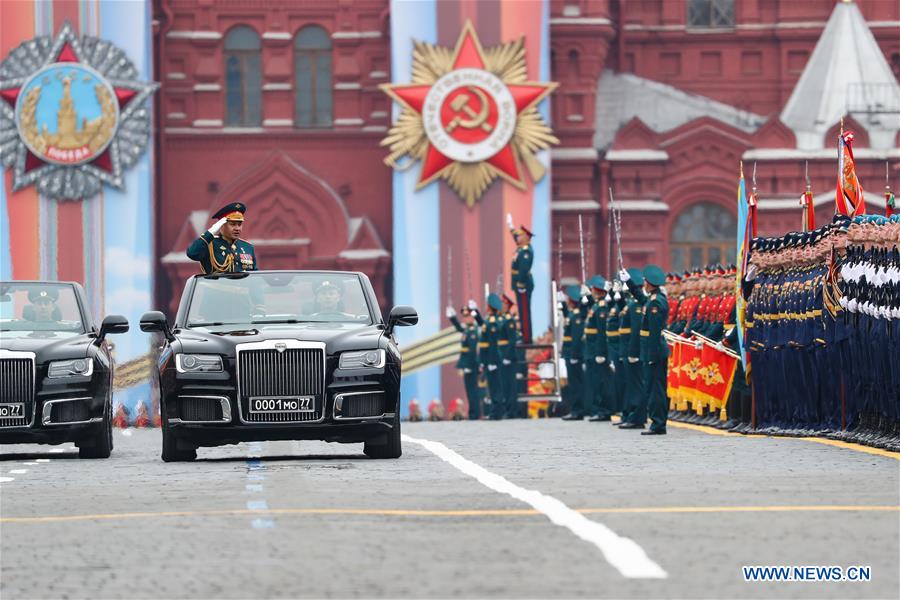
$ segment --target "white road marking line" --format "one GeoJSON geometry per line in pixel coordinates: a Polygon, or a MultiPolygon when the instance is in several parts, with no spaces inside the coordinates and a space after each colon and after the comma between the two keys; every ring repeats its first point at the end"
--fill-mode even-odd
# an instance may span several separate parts
{"type": "Polygon", "coordinates": [[[123,429],[119,431],[121,431],[121,435],[127,437],[132,436],[132,431],[129,429],[123,429]]]}
{"type": "Polygon", "coordinates": [[[257,529],[274,528],[274,522],[269,519],[264,519],[258,518],[251,521],[251,523],[253,528],[257,529]]]}
{"type": "Polygon", "coordinates": [[[263,490],[263,485],[259,484],[246,484],[245,489],[246,487],[246,491],[251,492],[262,492],[263,490]]]}
{"type": "Polygon", "coordinates": [[[10,474],[24,474],[28,472],[28,470],[26,469],[14,469],[9,471],[10,474]]]}
{"type": "Polygon", "coordinates": [[[11,477],[0,477],[0,483],[11,482],[9,481],[14,481],[15,478],[11,477]]]}
{"type": "Polygon", "coordinates": [[[256,500],[252,501],[247,501],[247,510],[267,510],[268,508],[267,502],[264,500],[256,500]]]}
{"type": "Polygon", "coordinates": [[[58,448],[54,448],[49,450],[50,453],[63,453],[67,451],[67,449],[58,448]]]}
{"type": "Polygon", "coordinates": [[[38,464],[37,462],[23,462],[22,465],[34,466],[38,464]]]}
{"type": "Polygon", "coordinates": [[[547,516],[554,524],[567,528],[578,537],[597,546],[609,563],[627,578],[637,578],[658,579],[667,578],[667,573],[656,563],[650,559],[639,545],[631,539],[620,536],[603,524],[589,519],[573,510],[557,499],[537,491],[524,489],[493,473],[465,458],[441,443],[402,435],[402,441],[419,445],[487,487],[499,493],[506,494],[527,504],[547,516]]]}
{"type": "Polygon", "coordinates": [[[45,463],[50,462],[50,459],[46,458],[39,458],[41,459],[36,459],[36,461],[34,462],[41,463],[45,463]]]}

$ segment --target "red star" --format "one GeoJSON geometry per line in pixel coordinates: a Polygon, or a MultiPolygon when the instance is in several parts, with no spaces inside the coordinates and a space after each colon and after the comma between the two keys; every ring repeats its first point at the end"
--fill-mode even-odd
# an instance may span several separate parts
{"type": "MultiPolygon", "coordinates": [[[[80,62],[71,44],[67,41],[63,44],[54,60],[48,61],[48,63],[76,63],[80,62]]],[[[137,95],[137,91],[126,88],[113,87],[118,102],[120,111],[124,110],[125,106],[137,95]]],[[[21,91],[21,86],[0,89],[0,99],[7,102],[14,110],[21,91]]],[[[113,174],[112,160],[108,148],[91,162],[96,167],[113,174]]],[[[30,150],[26,150],[25,173],[49,163],[34,155],[30,150]]]]}
{"type": "MultiPolygon", "coordinates": [[[[456,46],[451,71],[462,68],[486,69],[483,50],[470,22],[466,22],[456,46]]],[[[518,156],[511,141],[486,160],[504,179],[523,189],[526,187],[520,166],[518,156]]],[[[555,88],[555,84],[534,82],[527,82],[519,84],[505,84],[515,102],[516,116],[539,102],[555,88]]],[[[421,115],[426,97],[432,85],[384,85],[386,92],[403,105],[421,115]]],[[[426,152],[418,185],[421,187],[441,176],[445,169],[452,165],[454,160],[446,156],[429,143],[426,152]]]]}

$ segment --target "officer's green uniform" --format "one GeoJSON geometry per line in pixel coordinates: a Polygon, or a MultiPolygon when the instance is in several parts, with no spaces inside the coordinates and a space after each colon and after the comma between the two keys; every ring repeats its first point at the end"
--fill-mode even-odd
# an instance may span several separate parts
{"type": "MultiPolygon", "coordinates": [[[[595,420],[608,420],[612,413],[607,386],[610,372],[607,361],[607,346],[606,321],[609,310],[606,298],[599,300],[595,300],[588,310],[585,322],[584,346],[585,366],[585,405],[588,413],[594,416],[595,420]]],[[[602,276],[598,275],[590,279],[589,286],[595,290],[604,290],[606,282],[602,276]]]]}
{"type": "MultiPolygon", "coordinates": [[[[462,334],[459,359],[456,364],[456,368],[462,370],[468,403],[468,416],[470,420],[478,420],[481,416],[481,408],[482,394],[478,384],[478,349],[479,331],[476,324],[462,325],[455,315],[454,316],[449,319],[452,325],[462,334]]],[[[467,312],[469,308],[463,307],[462,312],[467,312]]]]}
{"type": "MultiPolygon", "coordinates": [[[[200,263],[205,274],[218,273],[228,273],[259,270],[253,245],[244,240],[238,239],[232,243],[207,231],[189,245],[186,253],[188,257],[200,263]]],[[[217,220],[223,218],[234,220],[243,221],[246,208],[243,203],[230,203],[215,213],[212,218],[217,220]]]]}
{"type": "Polygon", "coordinates": [[[609,396],[609,404],[613,414],[622,413],[622,383],[624,375],[623,371],[620,367],[620,340],[619,335],[620,311],[624,306],[624,301],[620,299],[614,300],[610,305],[606,323],[607,349],[607,361],[609,368],[607,391],[609,396]]]}
{"type": "Polygon", "coordinates": [[[501,321],[501,338],[498,342],[501,356],[500,370],[504,395],[504,409],[503,414],[505,418],[518,418],[518,401],[516,385],[517,362],[516,345],[518,336],[517,332],[516,319],[511,313],[505,313],[499,317],[501,321]]]}
{"type": "MultiPolygon", "coordinates": [[[[502,419],[505,410],[503,388],[500,369],[502,358],[499,343],[503,336],[501,318],[496,314],[491,314],[483,322],[479,344],[479,363],[485,374],[488,385],[488,393],[491,401],[490,418],[497,420],[502,419]]],[[[488,299],[488,305],[495,311],[502,310],[502,302],[497,294],[491,294],[488,299]]]]}
{"type": "Polygon", "coordinates": [[[565,318],[563,336],[562,356],[565,361],[567,370],[568,390],[567,396],[571,407],[567,418],[576,419],[581,419],[585,416],[583,381],[583,349],[584,319],[583,308],[580,302],[581,298],[581,291],[580,286],[574,285],[567,288],[566,295],[575,304],[574,308],[564,308],[565,318]]]}
{"type": "Polygon", "coordinates": [[[623,357],[623,364],[625,379],[625,406],[622,417],[623,421],[639,428],[643,428],[646,421],[646,401],[644,395],[644,382],[643,371],[640,361],[640,330],[643,317],[644,305],[647,299],[641,288],[643,284],[643,275],[639,269],[633,268],[628,270],[630,278],[627,284],[630,293],[623,314],[627,314],[627,318],[623,317],[620,329],[620,341],[623,357]]]}
{"type": "MultiPolygon", "coordinates": [[[[515,295],[524,343],[532,344],[531,298],[534,287],[534,280],[531,272],[534,258],[534,253],[530,244],[525,244],[517,247],[511,269],[511,277],[512,289],[515,295]]],[[[522,225],[518,230],[513,233],[517,236],[527,235],[529,240],[533,237],[533,233],[522,225]]]]}
{"type": "MultiPolygon", "coordinates": [[[[666,383],[668,348],[662,332],[666,326],[668,317],[668,298],[658,290],[651,294],[645,306],[640,331],[640,357],[644,372],[645,394],[647,401],[647,409],[651,422],[648,434],[665,434],[666,424],[668,413],[668,402],[666,396],[666,383]]],[[[644,276],[647,282],[655,286],[662,286],[665,282],[665,273],[656,265],[648,265],[644,270],[644,276]]]]}

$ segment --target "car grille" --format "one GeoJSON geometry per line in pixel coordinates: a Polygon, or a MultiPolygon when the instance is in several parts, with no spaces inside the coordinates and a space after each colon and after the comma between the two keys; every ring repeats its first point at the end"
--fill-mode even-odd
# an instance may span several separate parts
{"type": "Polygon", "coordinates": [[[221,402],[219,398],[205,397],[179,397],[179,415],[182,421],[206,422],[211,421],[219,422],[223,419],[221,402]]]}
{"type": "Polygon", "coordinates": [[[88,408],[82,400],[72,400],[74,401],[57,402],[52,405],[50,419],[50,423],[71,423],[85,421],[89,420],[90,416],[88,408]]]}
{"type": "Polygon", "coordinates": [[[342,418],[378,417],[384,414],[384,393],[363,393],[363,394],[344,395],[341,413],[342,418]]]}
{"type": "Polygon", "coordinates": [[[322,417],[324,400],[324,350],[318,349],[300,348],[281,351],[267,349],[257,350],[243,350],[238,353],[238,391],[241,414],[244,421],[256,423],[279,423],[319,421],[322,417]],[[249,413],[249,398],[254,397],[275,398],[282,397],[301,397],[312,396],[315,410],[311,412],[249,413]]]}
{"type": "Polygon", "coordinates": [[[24,403],[24,412],[22,417],[0,418],[0,427],[30,426],[33,415],[34,391],[34,361],[30,358],[15,358],[13,359],[0,359],[0,403],[24,403]]]}

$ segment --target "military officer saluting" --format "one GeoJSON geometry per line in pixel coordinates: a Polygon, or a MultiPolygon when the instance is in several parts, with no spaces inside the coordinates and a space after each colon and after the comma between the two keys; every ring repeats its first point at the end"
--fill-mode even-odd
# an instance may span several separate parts
{"type": "Polygon", "coordinates": [[[238,201],[223,207],[211,216],[218,221],[191,244],[187,250],[187,256],[200,263],[205,274],[220,273],[228,273],[259,270],[252,244],[240,238],[244,221],[246,206],[238,201]]]}
{"type": "Polygon", "coordinates": [[[511,287],[515,294],[521,328],[523,343],[532,344],[532,328],[530,307],[532,294],[534,287],[534,281],[531,271],[534,258],[534,253],[530,243],[533,236],[532,232],[523,225],[516,229],[513,224],[512,216],[507,214],[507,225],[514,238],[517,246],[511,269],[511,287]]]}
{"type": "Polygon", "coordinates": [[[461,308],[462,324],[457,317],[456,311],[449,305],[446,310],[446,316],[456,330],[462,334],[460,345],[460,354],[456,366],[463,375],[468,403],[468,419],[477,420],[481,418],[481,412],[482,392],[478,385],[478,353],[479,329],[476,323],[475,313],[478,311],[473,300],[468,305],[461,308]]]}

